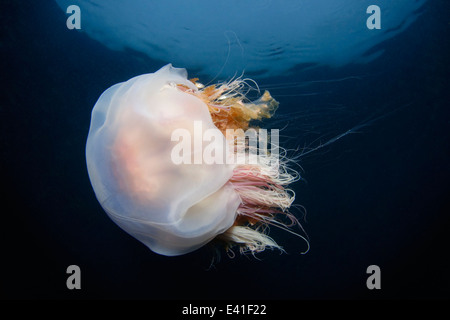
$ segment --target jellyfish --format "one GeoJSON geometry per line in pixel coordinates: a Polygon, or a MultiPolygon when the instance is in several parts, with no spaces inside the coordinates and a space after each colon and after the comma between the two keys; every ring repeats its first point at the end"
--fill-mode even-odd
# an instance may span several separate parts
{"type": "Polygon", "coordinates": [[[283,249],[268,234],[268,226],[274,225],[286,230],[299,221],[289,210],[295,198],[295,193],[287,186],[299,178],[294,169],[290,170],[285,160],[273,149],[256,147],[259,153],[257,161],[250,161],[252,146],[243,136],[228,134],[235,132],[256,132],[254,122],[272,117],[279,104],[267,91],[252,102],[246,97],[251,81],[242,77],[214,85],[205,86],[196,79],[188,80],[187,71],[168,64],[156,72],[137,76],[125,82],[114,85],[102,94],[93,108],[90,127],[86,145],[86,159],[89,177],[96,196],[103,209],[116,224],[156,253],[168,256],[182,255],[193,251],[212,241],[222,244],[227,251],[238,248],[241,253],[257,253],[269,248],[283,249]],[[209,142],[201,144],[188,139],[196,136],[209,142]],[[184,149],[179,147],[183,141],[188,146],[184,149]],[[237,161],[237,155],[243,155],[243,161],[237,161]],[[211,155],[214,161],[208,160],[207,154],[211,155]]]}

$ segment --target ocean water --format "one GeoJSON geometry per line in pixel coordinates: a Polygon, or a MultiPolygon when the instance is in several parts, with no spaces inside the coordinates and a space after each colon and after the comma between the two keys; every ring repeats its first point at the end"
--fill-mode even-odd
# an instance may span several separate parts
{"type": "MultiPolygon", "coordinates": [[[[255,256],[223,257],[211,266],[212,252],[206,247],[184,256],[168,257],[155,254],[115,225],[104,212],[95,197],[86,169],[85,147],[92,108],[102,92],[112,85],[140,74],[153,72],[169,62],[132,48],[113,50],[83,32],[66,29],[66,13],[53,1],[1,1],[1,127],[2,211],[0,296],[4,299],[70,299],[74,298],[157,299],[360,299],[450,298],[450,288],[448,255],[450,156],[449,30],[448,24],[449,5],[445,0],[426,1],[415,20],[394,36],[375,44],[383,53],[364,63],[349,63],[337,66],[306,62],[287,67],[289,71],[267,76],[255,71],[252,77],[263,89],[267,88],[280,103],[275,117],[267,122],[267,127],[283,128],[280,143],[295,156],[303,179],[293,185],[297,204],[306,207],[307,215],[295,210],[310,241],[310,251],[304,255],[305,244],[301,239],[272,227],[271,234],[287,252],[268,251],[255,256]],[[369,290],[366,285],[369,265],[378,265],[381,271],[381,289],[369,290]],[[81,290],[69,290],[66,284],[70,264],[81,268],[81,290]],[[349,135],[306,155],[301,154],[348,131],[349,135]]],[[[204,82],[226,80],[229,75],[209,73],[197,66],[175,65],[187,69],[192,78],[198,70],[204,82]]]]}

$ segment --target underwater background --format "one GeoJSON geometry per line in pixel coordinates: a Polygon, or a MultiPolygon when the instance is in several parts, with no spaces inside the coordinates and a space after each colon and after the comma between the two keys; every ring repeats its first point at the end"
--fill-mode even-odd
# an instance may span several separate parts
{"type": "MultiPolygon", "coordinates": [[[[306,207],[307,215],[296,212],[312,246],[307,254],[301,254],[306,245],[301,239],[273,228],[270,234],[288,253],[268,251],[256,256],[237,256],[231,259],[225,254],[211,266],[213,251],[206,247],[184,256],[168,257],[155,254],[119,228],[106,215],[97,201],[88,178],[85,159],[85,146],[92,108],[102,92],[112,85],[140,74],[153,72],[171,61],[154,60],[134,50],[113,51],[79,31],[66,29],[67,16],[54,1],[1,1],[1,106],[0,162],[2,179],[1,262],[0,296],[4,299],[112,298],[117,299],[367,299],[450,298],[450,260],[448,256],[450,153],[450,56],[449,3],[444,0],[435,0],[425,3],[418,18],[403,32],[381,43],[384,53],[371,62],[335,67],[294,67],[293,72],[264,78],[253,77],[263,89],[267,87],[280,106],[274,119],[268,122],[268,127],[283,128],[279,143],[293,156],[356,127],[355,131],[331,144],[297,159],[303,179],[293,186],[297,196],[295,203],[306,207]],[[81,268],[81,290],[68,290],[66,267],[75,264],[81,268]],[[368,290],[366,268],[377,264],[381,270],[381,290],[368,290]]],[[[198,75],[188,65],[174,65],[187,68],[190,78],[198,75]]],[[[204,75],[206,82],[214,79],[204,75]]]]}

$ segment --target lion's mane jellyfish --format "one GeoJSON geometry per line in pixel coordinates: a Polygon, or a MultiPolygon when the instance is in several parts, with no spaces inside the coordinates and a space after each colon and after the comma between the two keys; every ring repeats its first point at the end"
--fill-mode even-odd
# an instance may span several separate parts
{"type": "Polygon", "coordinates": [[[90,129],[86,146],[86,159],[90,180],[98,200],[111,219],[123,229],[157,253],[169,256],[180,255],[193,251],[214,239],[228,250],[238,246],[241,253],[257,253],[269,248],[282,248],[266,233],[270,224],[287,230],[298,221],[288,210],[295,199],[295,193],[286,187],[299,177],[294,170],[288,169],[285,159],[278,159],[278,155],[267,149],[260,148],[258,162],[215,161],[196,161],[198,155],[225,146],[228,159],[237,153],[235,137],[229,137],[227,129],[248,130],[253,128],[252,121],[270,117],[279,105],[267,91],[258,99],[252,102],[246,98],[245,89],[249,87],[245,80],[239,78],[229,82],[205,87],[195,79],[188,80],[186,70],[173,67],[169,64],[154,73],[141,75],[111,87],[103,93],[93,108],[90,129]],[[174,162],[173,155],[181,138],[173,133],[181,131],[204,137],[209,132],[220,132],[204,144],[192,143],[186,162],[174,162]]]}

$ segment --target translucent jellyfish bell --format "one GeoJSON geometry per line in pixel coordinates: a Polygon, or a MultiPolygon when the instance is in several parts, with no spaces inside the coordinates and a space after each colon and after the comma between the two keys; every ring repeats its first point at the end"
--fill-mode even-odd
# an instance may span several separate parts
{"type": "Polygon", "coordinates": [[[243,84],[242,80],[204,88],[193,81],[188,80],[186,70],[175,68],[169,64],[154,73],[141,75],[107,89],[101,96],[93,108],[90,129],[86,146],[86,159],[90,180],[98,200],[111,219],[123,229],[157,253],[170,256],[184,254],[195,250],[215,238],[222,240],[228,249],[236,244],[243,251],[259,252],[268,247],[280,247],[265,233],[267,224],[281,224],[274,217],[279,212],[295,220],[286,210],[294,199],[294,195],[282,187],[296,179],[275,161],[269,161],[274,154],[262,153],[262,163],[195,162],[196,157],[208,148],[234,148],[224,133],[229,128],[247,129],[251,120],[271,116],[278,104],[267,92],[254,103],[244,103],[245,97],[239,90],[243,84]],[[203,137],[209,129],[219,133],[205,145],[192,144],[190,156],[194,161],[179,163],[172,158],[177,142],[173,134],[178,130],[203,137]]]}
{"type": "Polygon", "coordinates": [[[116,223],[155,252],[166,255],[174,255],[186,253],[196,249],[231,227],[234,222],[240,199],[228,181],[232,176],[234,166],[225,164],[218,165],[214,164],[174,164],[171,160],[171,153],[175,143],[171,141],[171,135],[176,129],[183,128],[193,133],[193,120],[202,121],[202,129],[214,128],[208,109],[201,100],[178,89],[176,85],[182,85],[195,90],[196,86],[186,78],[186,71],[167,65],[155,73],[138,76],[126,82],[114,85],[102,94],[92,111],[92,120],[86,147],[86,156],[89,175],[97,197],[103,208],[116,223]]]}

